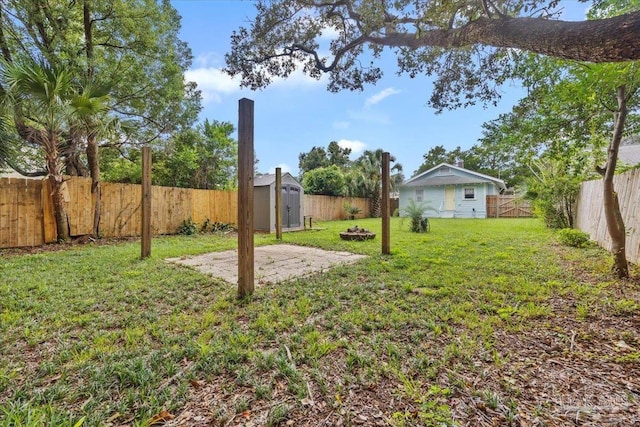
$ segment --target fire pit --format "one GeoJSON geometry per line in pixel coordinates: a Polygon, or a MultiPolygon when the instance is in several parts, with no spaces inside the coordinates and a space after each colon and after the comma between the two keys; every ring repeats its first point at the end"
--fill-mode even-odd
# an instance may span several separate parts
{"type": "Polygon", "coordinates": [[[360,241],[367,240],[375,238],[376,234],[371,232],[367,229],[359,228],[357,225],[351,228],[348,228],[346,232],[340,232],[340,236],[342,240],[353,240],[360,241]]]}

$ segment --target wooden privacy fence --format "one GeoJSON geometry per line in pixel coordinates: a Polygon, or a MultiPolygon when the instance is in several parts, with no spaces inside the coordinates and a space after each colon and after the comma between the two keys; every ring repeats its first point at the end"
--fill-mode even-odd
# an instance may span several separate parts
{"type": "MultiPolygon", "coordinates": [[[[52,204],[50,187],[47,180],[0,178],[0,248],[34,246],[55,242],[57,236],[52,204]]],[[[191,219],[200,226],[206,219],[237,225],[237,191],[205,190],[152,186],[152,210],[151,221],[153,234],[175,234],[183,221],[191,219]]],[[[101,237],[116,237],[137,236],[141,234],[141,186],[136,184],[123,184],[102,182],[100,233],[101,237]]],[[[91,192],[91,182],[89,178],[72,177],[65,181],[63,190],[68,216],[71,236],[89,235],[92,231],[94,202],[91,192]]],[[[362,209],[360,216],[369,214],[368,199],[304,195],[304,215],[311,215],[316,220],[331,220],[344,219],[347,215],[343,207],[344,202],[362,209]]]]}
{"type": "Polygon", "coordinates": [[[532,217],[532,210],[531,203],[527,200],[522,199],[520,196],[510,195],[486,195],[487,217],[492,218],[517,218],[532,217]]]}
{"type": "MultiPolygon", "coordinates": [[[[627,260],[640,265],[640,168],[614,176],[614,187],[618,195],[622,215],[627,232],[626,241],[626,248],[627,260]]],[[[599,245],[609,250],[611,249],[611,240],[607,230],[606,220],[604,215],[603,198],[603,180],[594,180],[582,183],[578,199],[576,219],[575,223],[577,228],[588,233],[593,240],[597,241],[599,245]]]]}
{"type": "Polygon", "coordinates": [[[352,198],[336,196],[310,195],[305,194],[303,203],[305,216],[313,216],[313,220],[335,220],[346,219],[348,215],[343,206],[347,204],[360,209],[361,213],[357,215],[358,218],[367,217],[369,214],[369,199],[361,198],[352,198]]]}

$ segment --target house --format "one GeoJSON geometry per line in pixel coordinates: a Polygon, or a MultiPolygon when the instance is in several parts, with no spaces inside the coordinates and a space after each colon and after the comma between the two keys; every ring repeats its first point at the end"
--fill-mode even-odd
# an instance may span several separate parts
{"type": "Polygon", "coordinates": [[[426,216],[449,218],[487,218],[486,196],[501,194],[506,188],[505,183],[500,179],[489,176],[466,169],[461,165],[456,166],[444,163],[426,171],[404,182],[400,187],[400,195],[399,199],[400,211],[407,206],[409,200],[412,199],[417,202],[427,202],[434,210],[425,212],[426,216]]]}
{"type": "MultiPolygon", "coordinates": [[[[276,188],[275,184],[276,178],[276,174],[257,175],[254,179],[254,229],[262,231],[275,232],[276,228],[275,195],[276,188]]],[[[282,203],[280,215],[282,216],[282,230],[296,230],[304,227],[303,220],[303,199],[304,191],[302,185],[288,172],[282,174],[281,179],[282,203]]]]}

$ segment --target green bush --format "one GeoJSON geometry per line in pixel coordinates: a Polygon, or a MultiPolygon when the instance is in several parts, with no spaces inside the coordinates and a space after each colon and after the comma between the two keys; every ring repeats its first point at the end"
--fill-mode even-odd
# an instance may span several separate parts
{"type": "Polygon", "coordinates": [[[558,231],[558,238],[561,243],[565,245],[579,248],[583,248],[588,246],[590,241],[589,239],[589,235],[586,233],[576,229],[565,228],[558,231]]]}
{"type": "Polygon", "coordinates": [[[184,220],[180,226],[177,231],[177,234],[186,235],[193,235],[197,233],[198,232],[198,228],[196,223],[190,218],[188,220],[184,220]]]}

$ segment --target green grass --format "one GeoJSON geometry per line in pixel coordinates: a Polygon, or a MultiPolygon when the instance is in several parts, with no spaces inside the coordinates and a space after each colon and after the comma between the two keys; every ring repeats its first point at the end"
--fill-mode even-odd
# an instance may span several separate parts
{"type": "MultiPolygon", "coordinates": [[[[192,378],[211,382],[223,376],[234,380],[225,384],[225,393],[251,389],[253,394],[237,402],[231,413],[240,413],[260,401],[267,401],[276,393],[285,393],[292,400],[269,407],[267,425],[275,425],[303,410],[298,402],[308,396],[310,382],[319,397],[334,403],[351,388],[386,381],[394,386],[398,401],[412,405],[417,413],[397,409],[387,420],[394,425],[440,425],[452,422],[448,400],[460,383],[440,384],[443,372],[474,372],[474,359],[505,363],[494,349],[494,330],[524,331],[532,321],[554,316],[549,300],[558,295],[571,295],[576,301],[576,318],[586,318],[595,311],[610,308],[622,316],[638,309],[637,300],[608,301],[607,285],[593,287],[580,282],[555,258],[561,249],[567,259],[596,271],[606,271],[609,259],[600,249],[557,248],[553,235],[536,220],[432,220],[430,234],[409,233],[409,221],[392,220],[392,255],[380,256],[380,239],[350,243],[339,239],[338,232],[356,224],[380,233],[379,219],[317,223],[323,229],[283,234],[283,242],[366,254],[371,257],[350,267],[338,267],[318,275],[258,289],[252,299],[237,301],[235,287],[197,272],[166,263],[165,258],[224,250],[236,246],[234,238],[205,235],[154,238],[151,258],[141,261],[139,243],[75,247],[66,251],[3,257],[0,263],[0,426],[73,425],[84,417],[84,426],[103,425],[107,421],[142,425],[162,409],[177,412],[185,402],[192,378]]],[[[256,245],[277,244],[273,235],[256,235],[256,245]]],[[[496,398],[489,389],[478,391],[492,403],[496,398]]]]}

